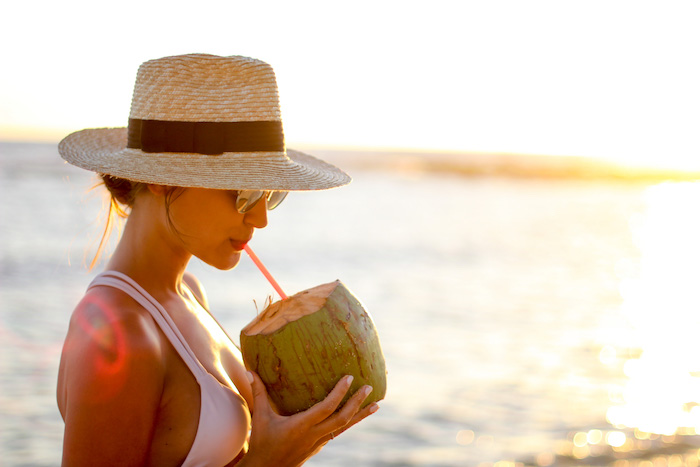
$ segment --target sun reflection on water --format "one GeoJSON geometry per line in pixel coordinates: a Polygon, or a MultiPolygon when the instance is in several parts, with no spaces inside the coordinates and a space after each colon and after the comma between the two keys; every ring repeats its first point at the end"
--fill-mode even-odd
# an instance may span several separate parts
{"type": "MultiPolygon", "coordinates": [[[[556,443],[549,452],[541,452],[522,464],[515,462],[479,465],[485,467],[501,465],[535,467],[566,466],[651,467],[700,467],[700,352],[697,348],[696,336],[700,327],[700,288],[696,284],[700,275],[700,215],[695,215],[700,202],[700,183],[666,183],[649,187],[644,193],[646,208],[644,214],[632,220],[631,225],[639,253],[638,259],[624,259],[616,269],[620,281],[621,311],[633,332],[614,335],[615,340],[599,349],[598,359],[602,365],[623,372],[619,383],[611,384],[608,391],[610,406],[606,414],[608,426],[570,432],[556,443]]],[[[474,432],[466,431],[458,434],[457,441],[465,445],[474,441],[474,432]]]]}
{"type": "MultiPolygon", "coordinates": [[[[620,291],[623,301],[623,311],[634,329],[640,353],[638,358],[628,360],[624,366],[624,374],[628,379],[625,386],[611,389],[611,401],[615,404],[607,411],[607,419],[613,426],[635,428],[644,432],[665,435],[675,434],[681,428],[691,428],[700,434],[700,355],[696,343],[700,320],[700,288],[696,285],[700,263],[700,217],[696,212],[700,198],[700,183],[667,183],[651,187],[646,191],[647,211],[637,226],[635,234],[641,255],[638,275],[621,282],[620,291]]],[[[601,360],[612,358],[610,348],[600,355],[601,360]]]]}

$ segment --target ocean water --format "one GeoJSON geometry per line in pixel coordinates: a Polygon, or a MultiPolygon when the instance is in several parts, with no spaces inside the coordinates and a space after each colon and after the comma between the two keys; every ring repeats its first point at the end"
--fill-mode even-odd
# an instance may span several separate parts
{"type": "MultiPolygon", "coordinates": [[[[700,256],[700,226],[696,220],[700,188],[694,183],[641,184],[563,180],[533,180],[492,177],[471,178],[425,172],[348,167],[355,179],[351,186],[319,193],[293,193],[270,217],[270,227],[258,232],[251,244],[288,294],[340,278],[364,303],[378,328],[388,367],[388,391],[379,412],[331,442],[309,466],[428,466],[605,465],[618,466],[697,465],[700,446],[700,354],[695,341],[700,322],[700,294],[696,286],[700,256]]],[[[101,231],[102,198],[91,174],[61,163],[54,146],[1,143],[0,154],[0,466],[51,466],[60,464],[63,425],[54,400],[58,360],[70,313],[95,273],[86,269],[101,231]]],[[[214,312],[234,338],[273,290],[246,257],[237,269],[222,273],[194,260],[190,267],[205,285],[214,312]]]]}

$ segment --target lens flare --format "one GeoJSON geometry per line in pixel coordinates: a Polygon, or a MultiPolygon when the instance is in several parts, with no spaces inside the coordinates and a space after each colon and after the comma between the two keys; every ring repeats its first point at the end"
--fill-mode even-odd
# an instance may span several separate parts
{"type": "Polygon", "coordinates": [[[78,339],[82,341],[87,337],[91,351],[84,356],[84,365],[91,365],[92,382],[94,386],[89,395],[92,403],[110,399],[120,392],[126,382],[129,370],[129,350],[126,341],[126,333],[122,321],[118,319],[116,311],[105,301],[93,295],[87,296],[79,306],[84,308],[75,313],[75,321],[80,330],[80,334],[68,335],[64,351],[70,351],[72,346],[75,346],[78,339]],[[90,309],[100,310],[97,312],[89,312],[90,309]]]}

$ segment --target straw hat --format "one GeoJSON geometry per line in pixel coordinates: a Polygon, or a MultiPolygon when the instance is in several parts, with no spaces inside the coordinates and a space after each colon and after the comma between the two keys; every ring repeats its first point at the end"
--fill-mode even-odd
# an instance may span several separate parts
{"type": "Polygon", "coordinates": [[[318,190],[340,186],[350,182],[350,177],[340,169],[306,154],[285,148],[276,78],[272,69],[266,62],[239,56],[224,57],[201,54],[191,54],[146,61],[138,70],[132,101],[128,128],[86,129],[69,135],[59,143],[59,152],[66,161],[81,168],[130,180],[163,185],[225,189],[298,190],[318,190]]]}

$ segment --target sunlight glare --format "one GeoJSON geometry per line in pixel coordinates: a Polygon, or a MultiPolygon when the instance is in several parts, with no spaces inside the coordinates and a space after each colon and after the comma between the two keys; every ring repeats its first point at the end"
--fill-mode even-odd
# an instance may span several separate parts
{"type": "Polygon", "coordinates": [[[628,380],[622,392],[623,403],[609,408],[607,418],[614,426],[638,428],[645,432],[672,435],[682,427],[697,427],[700,420],[696,407],[700,401],[700,355],[697,351],[696,337],[700,319],[700,290],[697,285],[700,256],[700,219],[696,212],[700,196],[700,183],[668,183],[649,187],[646,192],[647,211],[643,222],[636,233],[641,256],[641,265],[638,277],[627,279],[619,288],[624,301],[623,311],[632,324],[639,339],[640,356],[625,363],[624,372],[628,380]]]}

